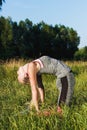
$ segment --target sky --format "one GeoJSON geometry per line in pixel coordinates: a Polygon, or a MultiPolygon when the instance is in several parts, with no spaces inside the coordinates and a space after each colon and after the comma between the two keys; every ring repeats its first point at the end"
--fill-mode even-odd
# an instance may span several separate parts
{"type": "Polygon", "coordinates": [[[44,21],[46,24],[55,26],[56,24],[58,25],[60,24],[70,28],[73,28],[78,34],[79,37],[80,35],[80,43],[79,48],[81,48],[85,46],[87,46],[87,0],[4,0],[7,2],[3,3],[2,10],[0,12],[0,16],[4,16],[6,18],[11,17],[12,21],[20,22],[22,19],[24,22],[27,17],[33,24],[36,24],[42,21],[44,21]]]}

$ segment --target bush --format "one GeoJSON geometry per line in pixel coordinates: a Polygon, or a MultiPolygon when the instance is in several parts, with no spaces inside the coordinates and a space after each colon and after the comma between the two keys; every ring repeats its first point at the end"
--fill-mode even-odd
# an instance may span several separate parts
{"type": "Polygon", "coordinates": [[[76,52],[74,56],[75,60],[81,60],[86,61],[87,59],[87,46],[85,46],[85,47],[80,49],[77,51],[76,52]]]}

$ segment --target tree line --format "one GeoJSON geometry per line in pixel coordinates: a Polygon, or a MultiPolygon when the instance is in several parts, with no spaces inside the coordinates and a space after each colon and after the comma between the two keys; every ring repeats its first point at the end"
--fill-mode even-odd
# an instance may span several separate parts
{"type": "Polygon", "coordinates": [[[41,23],[33,24],[29,19],[25,19],[25,21],[23,21],[21,20],[18,24],[17,22],[13,22],[11,18],[10,17],[6,18],[5,19],[2,15],[0,18],[0,59],[6,59],[19,57],[20,58],[37,58],[43,55],[47,55],[51,56],[55,58],[64,59],[73,59],[75,53],[78,49],[78,46],[80,42],[80,38],[77,33],[73,28],[66,27],[63,25],[57,25],[57,24],[54,26],[46,24],[44,21],[39,22],[41,23]]]}

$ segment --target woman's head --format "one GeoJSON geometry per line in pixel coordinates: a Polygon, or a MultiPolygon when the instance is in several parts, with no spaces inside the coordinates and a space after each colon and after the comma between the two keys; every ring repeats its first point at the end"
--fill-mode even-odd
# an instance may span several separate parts
{"type": "Polygon", "coordinates": [[[23,84],[25,83],[25,84],[29,83],[29,79],[28,74],[25,70],[24,66],[23,66],[19,67],[19,68],[17,72],[18,76],[18,81],[23,84]]]}

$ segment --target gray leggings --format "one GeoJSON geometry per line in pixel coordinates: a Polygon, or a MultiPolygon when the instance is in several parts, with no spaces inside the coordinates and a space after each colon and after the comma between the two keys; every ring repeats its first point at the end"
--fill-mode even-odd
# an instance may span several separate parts
{"type": "MultiPolygon", "coordinates": [[[[66,103],[64,104],[69,105],[70,101],[72,97],[75,83],[75,79],[73,73],[72,72],[68,73],[65,77],[61,78],[57,78],[56,83],[58,90],[59,90],[58,103],[59,107],[62,103],[66,103]]],[[[44,89],[43,82],[42,84],[42,79],[41,75],[38,75],[37,73],[37,78],[38,86],[42,88],[43,89],[44,89]]]]}
{"type": "Polygon", "coordinates": [[[69,73],[64,77],[59,79],[58,77],[56,83],[56,84],[59,90],[58,104],[59,105],[62,103],[66,103],[64,104],[69,105],[70,102],[73,94],[75,82],[75,79],[73,73],[69,72],[71,73],[69,73]]]}

